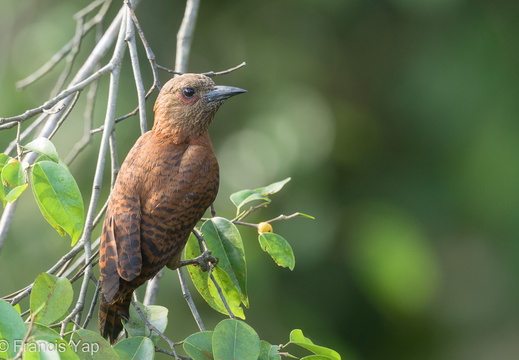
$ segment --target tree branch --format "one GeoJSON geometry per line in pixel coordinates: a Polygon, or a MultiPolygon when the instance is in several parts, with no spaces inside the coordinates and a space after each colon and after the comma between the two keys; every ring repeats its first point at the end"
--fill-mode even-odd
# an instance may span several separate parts
{"type": "Polygon", "coordinates": [[[181,73],[185,73],[187,70],[187,66],[196,22],[200,0],[188,0],[186,3],[185,13],[179,30],[177,34],[177,38],[175,66],[175,70],[181,73]]]}

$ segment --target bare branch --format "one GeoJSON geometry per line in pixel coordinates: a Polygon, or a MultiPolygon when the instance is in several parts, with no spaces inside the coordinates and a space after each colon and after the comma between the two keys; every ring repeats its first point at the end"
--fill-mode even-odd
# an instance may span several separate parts
{"type": "Polygon", "coordinates": [[[190,292],[187,286],[184,273],[184,269],[185,268],[181,267],[177,269],[177,273],[179,277],[181,287],[183,296],[186,301],[197,324],[200,331],[205,331],[206,329],[204,324],[195,305],[190,292]]]}
{"type": "Polygon", "coordinates": [[[96,289],[88,312],[84,322],[82,328],[86,328],[92,317],[96,306],[100,291],[101,287],[101,282],[97,281],[96,289]]]}
{"type": "Polygon", "coordinates": [[[209,77],[224,75],[225,75],[230,73],[246,65],[245,61],[244,63],[243,61],[242,63],[234,67],[223,71],[218,72],[214,72],[212,71],[202,74],[209,77]]]}
{"type": "MultiPolygon", "coordinates": [[[[65,90],[53,98],[49,100],[42,105],[36,108],[28,110],[24,113],[20,115],[12,117],[6,118],[0,118],[0,124],[2,125],[12,123],[14,127],[15,122],[19,122],[24,121],[38,114],[50,109],[60,101],[81,90],[89,84],[112,70],[112,64],[107,64],[102,68],[97,71],[90,76],[65,90]]],[[[55,114],[64,107],[68,105],[68,103],[60,104],[60,109],[55,112],[51,112],[51,114],[55,114]]],[[[7,126],[3,128],[8,128],[7,126]]]]}
{"type": "Polygon", "coordinates": [[[191,46],[194,31],[200,2],[199,0],[187,0],[184,16],[179,30],[177,34],[177,40],[175,66],[175,70],[184,74],[187,70],[187,67],[191,46]]]}
{"type": "Polygon", "coordinates": [[[130,16],[137,30],[142,43],[145,49],[148,59],[150,63],[153,74],[154,80],[154,84],[157,88],[161,89],[161,84],[158,75],[156,60],[155,56],[145,37],[134,11],[135,1],[124,0],[125,3],[129,10],[130,16]]]}
{"type": "MultiPolygon", "coordinates": [[[[131,14],[128,14],[127,19],[127,25],[126,23],[127,30],[126,39],[128,46],[137,92],[141,134],[143,134],[148,131],[147,125],[147,121],[145,103],[146,100],[144,87],[140,70],[139,62],[135,38],[134,24],[131,18],[131,14]]],[[[128,13],[130,13],[130,7],[127,7],[128,13]]]]}

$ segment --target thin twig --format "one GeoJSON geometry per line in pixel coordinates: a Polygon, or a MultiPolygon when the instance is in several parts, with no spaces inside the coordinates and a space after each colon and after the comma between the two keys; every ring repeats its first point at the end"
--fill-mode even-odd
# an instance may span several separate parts
{"type": "Polygon", "coordinates": [[[71,72],[74,61],[79,51],[83,37],[84,16],[76,17],[76,31],[75,35],[73,39],[73,45],[65,59],[65,69],[61,73],[51,93],[51,97],[55,96],[62,88],[71,72]]]}
{"type": "MultiPolygon", "coordinates": [[[[109,63],[85,79],[79,82],[65,90],[64,90],[59,94],[38,107],[28,110],[22,114],[15,116],[7,118],[0,118],[0,124],[5,125],[6,129],[12,122],[12,126],[16,125],[16,122],[21,122],[26,120],[36,115],[54,107],[58,102],[81,90],[93,81],[97,80],[102,76],[112,71],[112,64],[109,63]]],[[[65,106],[68,104],[64,103],[59,106],[65,106]]]]}
{"type": "Polygon", "coordinates": [[[95,80],[90,86],[86,96],[86,104],[84,112],[84,128],[82,138],[74,146],[70,151],[65,160],[65,164],[71,164],[72,162],[77,156],[91,141],[91,136],[90,131],[92,127],[93,123],[93,114],[95,105],[95,101],[97,92],[99,86],[99,82],[95,80]]]}
{"type": "Polygon", "coordinates": [[[69,116],[78,100],[80,95],[79,91],[75,93],[74,97],[71,102],[68,106],[67,110],[63,113],[52,132],[51,133],[48,138],[50,139],[54,136],[68,116],[69,116]]]}
{"type": "Polygon", "coordinates": [[[217,72],[212,71],[202,74],[209,77],[211,77],[218,76],[228,74],[246,65],[245,61],[244,63],[243,61],[242,63],[234,67],[223,71],[217,72]]]}
{"type": "Polygon", "coordinates": [[[20,348],[17,353],[13,359],[14,360],[21,359],[24,352],[26,348],[25,343],[26,345],[28,341],[31,333],[34,327],[36,313],[35,313],[33,314],[32,314],[28,328],[21,345],[20,348]]]}
{"type": "Polygon", "coordinates": [[[174,357],[179,360],[178,354],[177,356],[175,349],[176,344],[166,336],[159,330],[149,321],[135,301],[132,301],[132,305],[135,309],[146,325],[150,330],[156,333],[163,339],[167,342],[171,349],[174,357]]]}
{"type": "MultiPolygon", "coordinates": [[[[139,111],[139,107],[136,107],[134,110],[120,117],[115,120],[115,124],[137,114],[139,111]]],[[[152,86],[148,91],[145,96],[146,101],[149,97],[157,87],[156,85],[152,85],[152,86]]],[[[90,134],[93,134],[104,131],[104,125],[102,125],[98,128],[94,129],[90,131],[90,134]]]]}
{"type": "Polygon", "coordinates": [[[188,305],[198,327],[200,331],[205,331],[206,329],[204,324],[195,305],[185,279],[184,270],[185,268],[181,267],[177,269],[177,273],[179,278],[182,292],[182,294],[188,305]]]}
{"type": "Polygon", "coordinates": [[[99,295],[101,287],[100,284],[102,283],[99,281],[97,281],[96,289],[93,296],[90,307],[84,322],[82,328],[86,328],[88,325],[90,321],[93,316],[93,313],[95,309],[99,295]]]}
{"type": "Polygon", "coordinates": [[[146,39],[135,13],[134,8],[135,4],[135,0],[131,2],[128,0],[124,0],[125,3],[129,10],[129,14],[136,28],[142,43],[145,49],[146,54],[149,61],[153,75],[154,81],[154,86],[160,89],[161,85],[158,75],[157,67],[156,58],[147,40],[146,39]]]}
{"type": "Polygon", "coordinates": [[[157,64],[156,67],[161,70],[165,71],[169,73],[177,75],[181,75],[185,73],[177,71],[176,71],[163,66],[157,64]]]}
{"type": "MultiPolygon", "coordinates": [[[[155,346],[155,351],[158,352],[163,353],[170,356],[175,357],[175,353],[168,351],[157,346],[155,346]]],[[[186,357],[181,355],[176,354],[176,359],[183,360],[193,360],[189,357],[186,357]]]]}

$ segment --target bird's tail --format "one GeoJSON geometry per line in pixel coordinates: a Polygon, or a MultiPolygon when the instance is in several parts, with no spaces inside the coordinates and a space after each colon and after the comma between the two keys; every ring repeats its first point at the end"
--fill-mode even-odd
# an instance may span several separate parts
{"type": "Polygon", "coordinates": [[[112,346],[116,341],[121,331],[123,330],[122,319],[128,320],[129,316],[129,308],[132,297],[132,293],[131,291],[124,299],[110,303],[106,303],[101,300],[98,318],[98,322],[101,335],[105,338],[110,340],[112,346]]]}

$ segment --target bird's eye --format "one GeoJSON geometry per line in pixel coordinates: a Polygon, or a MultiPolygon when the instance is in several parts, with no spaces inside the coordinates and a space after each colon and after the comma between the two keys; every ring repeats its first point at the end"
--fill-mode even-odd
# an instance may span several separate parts
{"type": "Polygon", "coordinates": [[[185,97],[190,98],[195,95],[196,92],[194,88],[190,87],[187,87],[182,89],[182,92],[185,97]]]}

